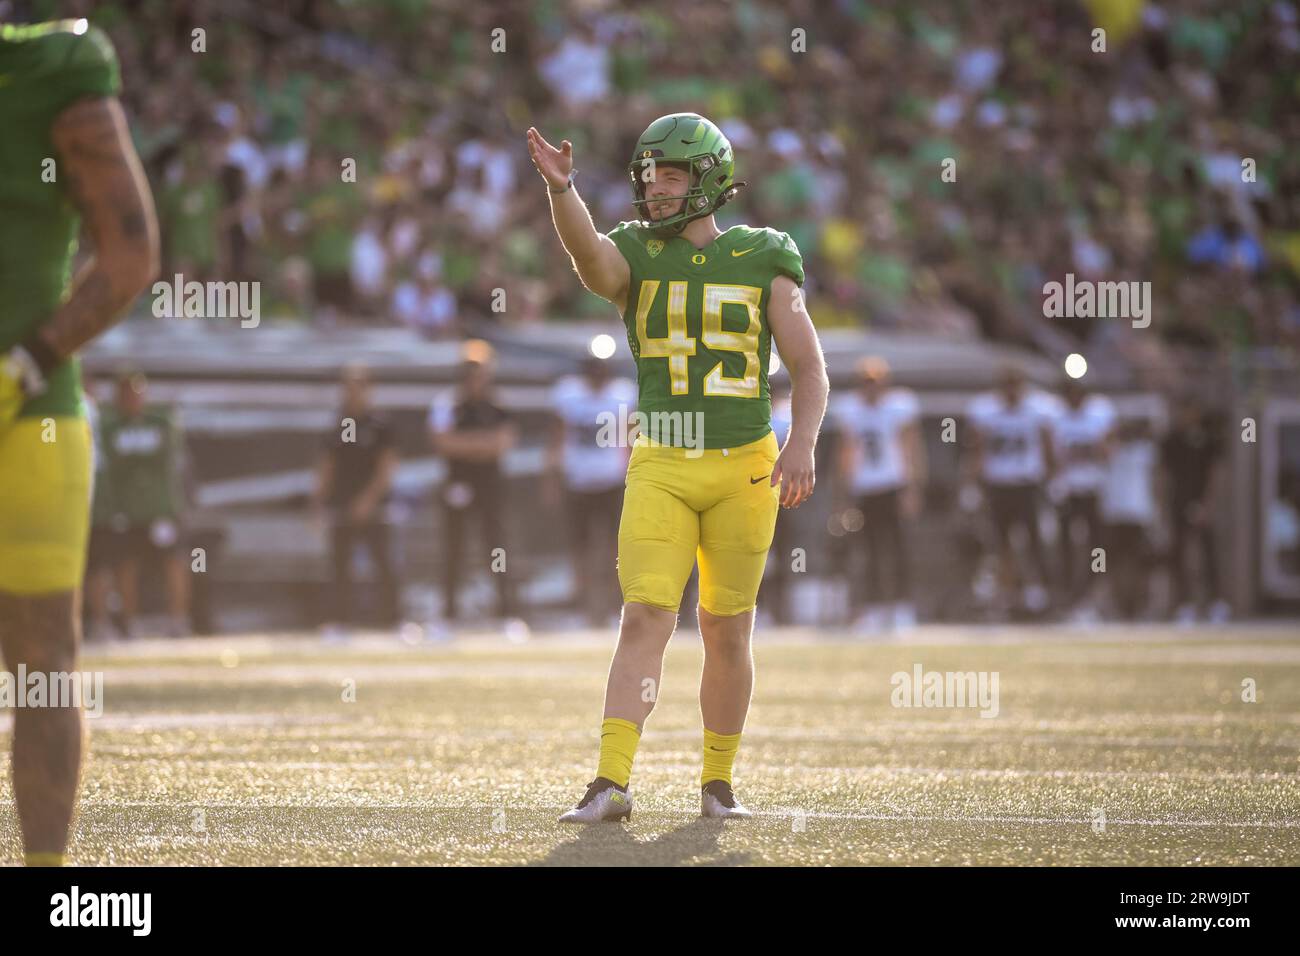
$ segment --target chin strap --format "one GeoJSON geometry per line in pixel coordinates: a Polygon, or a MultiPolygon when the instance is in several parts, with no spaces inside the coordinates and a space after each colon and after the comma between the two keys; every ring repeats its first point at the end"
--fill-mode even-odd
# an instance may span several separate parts
{"type": "MultiPolygon", "coordinates": [[[[725,190],[708,210],[690,218],[681,221],[671,232],[663,231],[654,231],[657,238],[672,238],[677,236],[692,222],[714,212],[736,197],[740,190],[748,185],[746,181],[740,181],[733,184],[725,190]]],[[[653,221],[645,218],[639,206],[634,203],[641,221],[653,227],[653,221]]]]}

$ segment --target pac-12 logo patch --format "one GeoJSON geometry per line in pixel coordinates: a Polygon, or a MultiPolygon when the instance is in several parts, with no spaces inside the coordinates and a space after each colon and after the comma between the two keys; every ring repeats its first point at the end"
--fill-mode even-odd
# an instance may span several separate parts
{"type": "Polygon", "coordinates": [[[646,248],[650,257],[655,257],[661,252],[664,247],[663,241],[658,239],[652,239],[646,242],[646,248]]]}

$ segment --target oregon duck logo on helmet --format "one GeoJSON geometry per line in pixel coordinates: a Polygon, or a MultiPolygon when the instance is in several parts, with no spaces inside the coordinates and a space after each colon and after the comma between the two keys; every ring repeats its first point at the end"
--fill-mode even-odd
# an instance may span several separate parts
{"type": "Polygon", "coordinates": [[[710,214],[730,200],[745,183],[734,181],[734,155],[730,142],[714,123],[696,113],[677,113],[658,118],[646,129],[637,142],[633,160],[628,167],[638,218],[655,236],[666,238],[676,236],[692,221],[710,214]],[[681,211],[662,220],[651,219],[646,192],[646,184],[653,181],[654,169],[659,164],[672,164],[683,168],[690,174],[687,193],[679,196],[665,197],[653,201],[683,200],[681,211]]]}

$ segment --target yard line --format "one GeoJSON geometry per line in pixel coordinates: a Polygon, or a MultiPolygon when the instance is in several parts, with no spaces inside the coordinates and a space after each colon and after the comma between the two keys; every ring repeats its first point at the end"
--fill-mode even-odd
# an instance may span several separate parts
{"type": "MultiPolygon", "coordinates": [[[[149,808],[181,811],[188,808],[217,809],[233,809],[251,813],[268,810],[302,810],[324,812],[387,810],[413,811],[426,810],[492,814],[498,806],[479,803],[468,805],[415,803],[343,804],[324,806],[317,804],[256,804],[203,802],[165,804],[135,801],[83,801],[82,809],[149,808]]],[[[921,814],[913,815],[819,811],[781,808],[773,811],[755,811],[755,817],[761,819],[795,819],[804,818],[909,823],[1072,825],[1091,826],[1096,822],[1092,817],[962,816],[921,814]]],[[[1106,817],[1105,826],[1282,829],[1300,828],[1300,819],[1289,818],[1277,821],[1238,820],[1135,819],[1106,817]]],[[[655,808],[638,805],[636,812],[641,815],[699,817],[698,809],[655,808]]],[[[524,804],[512,802],[509,809],[512,815],[528,812],[545,813],[558,812],[568,806],[561,804],[524,804]]]]}

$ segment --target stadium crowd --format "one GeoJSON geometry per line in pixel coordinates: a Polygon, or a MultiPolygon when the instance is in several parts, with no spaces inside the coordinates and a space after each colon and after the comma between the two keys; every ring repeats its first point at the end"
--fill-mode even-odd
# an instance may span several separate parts
{"type": "Polygon", "coordinates": [[[1300,141],[1300,113],[1294,109],[1300,29],[1292,0],[1090,0],[1059,4],[773,2],[702,4],[679,0],[632,8],[607,0],[462,5],[447,0],[356,3],[298,0],[275,5],[203,0],[28,3],[35,15],[91,13],[118,47],[136,142],[158,193],[166,253],[163,275],[262,280],[266,314],[302,321],[404,323],[432,336],[456,336],[494,319],[492,289],[506,288],[508,321],[555,321],[606,311],[579,288],[548,228],[545,195],[532,184],[522,132],[530,123],[574,143],[583,194],[604,228],[631,216],[625,169],[630,144],[651,116],[690,107],[717,118],[739,152],[739,177],[752,184],[721,218],[773,224],[793,235],[805,257],[817,323],[987,338],[1043,346],[1084,340],[1091,356],[1158,370],[1163,350],[1185,346],[1289,346],[1300,341],[1300,170],[1286,143],[1300,141]],[[1114,323],[1042,322],[1042,285],[1072,272],[1081,278],[1151,281],[1162,319],[1154,336],[1138,336],[1114,323]],[[1106,52],[1094,52],[1093,26],[1106,27],[1106,52]],[[943,177],[944,159],[955,159],[955,182],[943,177]],[[206,53],[191,52],[200,27],[206,53]]]}

